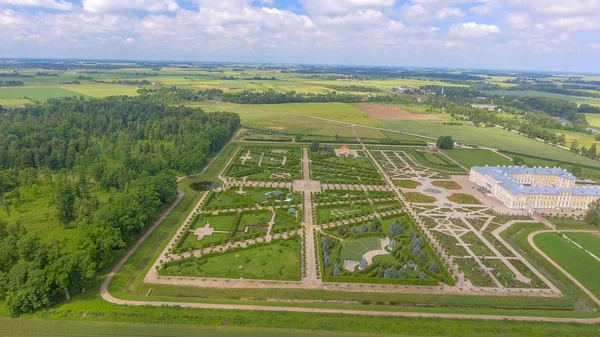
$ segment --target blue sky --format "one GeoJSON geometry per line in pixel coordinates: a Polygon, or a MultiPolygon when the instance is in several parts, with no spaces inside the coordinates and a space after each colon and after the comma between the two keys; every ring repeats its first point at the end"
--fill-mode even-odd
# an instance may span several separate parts
{"type": "Polygon", "coordinates": [[[357,64],[375,65],[600,72],[600,0],[52,0],[0,0],[0,57],[126,59],[255,62],[357,64]]]}

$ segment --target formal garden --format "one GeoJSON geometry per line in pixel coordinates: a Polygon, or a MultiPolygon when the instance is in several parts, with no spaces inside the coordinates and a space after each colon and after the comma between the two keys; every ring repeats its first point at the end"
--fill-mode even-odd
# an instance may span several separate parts
{"type": "Polygon", "coordinates": [[[246,146],[240,148],[231,164],[225,169],[225,176],[237,179],[245,178],[251,181],[264,181],[287,182],[301,178],[301,155],[302,149],[299,147],[260,147],[246,146]]]}
{"type": "Polygon", "coordinates": [[[453,279],[435,253],[427,240],[421,233],[407,214],[388,217],[383,219],[376,218],[366,221],[349,225],[342,225],[325,229],[320,238],[320,250],[324,281],[335,282],[353,282],[434,285],[441,283],[454,284],[453,279]]]}

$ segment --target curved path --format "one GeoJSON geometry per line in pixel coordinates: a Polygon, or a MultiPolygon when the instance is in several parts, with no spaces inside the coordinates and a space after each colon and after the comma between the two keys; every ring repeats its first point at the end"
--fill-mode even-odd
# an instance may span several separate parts
{"type": "Polygon", "coordinates": [[[598,233],[598,231],[592,230],[541,230],[530,233],[528,237],[528,243],[537,253],[543,257],[555,267],[559,270],[568,278],[590,297],[596,304],[600,306],[600,300],[590,291],[574,277],[553,260],[548,256],[540,249],[535,245],[534,240],[535,236],[546,233],[569,233],[567,232],[576,233],[598,233]]]}

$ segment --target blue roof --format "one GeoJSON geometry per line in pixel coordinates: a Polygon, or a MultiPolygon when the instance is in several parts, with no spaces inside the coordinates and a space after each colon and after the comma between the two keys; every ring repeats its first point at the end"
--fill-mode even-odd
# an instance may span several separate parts
{"type": "Polygon", "coordinates": [[[508,191],[513,194],[536,194],[551,195],[568,194],[578,196],[600,196],[600,186],[592,185],[583,185],[580,187],[565,187],[543,186],[526,186],[519,184],[512,175],[520,174],[549,175],[555,175],[566,179],[573,180],[577,179],[574,175],[560,168],[534,168],[514,166],[506,167],[489,167],[473,167],[472,169],[482,174],[487,175],[495,180],[499,181],[499,185],[508,191]]]}

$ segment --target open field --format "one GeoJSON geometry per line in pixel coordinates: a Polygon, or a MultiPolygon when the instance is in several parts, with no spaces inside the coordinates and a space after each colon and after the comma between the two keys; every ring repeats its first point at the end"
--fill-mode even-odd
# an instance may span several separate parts
{"type": "Polygon", "coordinates": [[[600,114],[591,114],[587,113],[589,114],[585,114],[585,116],[589,124],[593,127],[600,128],[600,114]]]}
{"type": "Polygon", "coordinates": [[[385,121],[389,128],[401,131],[416,133],[432,137],[436,137],[444,135],[451,135],[455,141],[470,144],[533,155],[545,157],[551,160],[556,160],[583,164],[600,167],[600,162],[573,153],[508,131],[497,128],[489,128],[477,127],[465,124],[460,126],[450,125],[444,125],[443,122],[433,121],[385,121]]]}
{"type": "Polygon", "coordinates": [[[549,129],[548,131],[552,132],[558,135],[564,134],[567,143],[567,147],[569,147],[573,140],[577,140],[579,147],[586,146],[584,147],[588,148],[595,143],[598,147],[600,144],[600,142],[595,140],[595,136],[590,134],[583,133],[563,130],[557,129],[549,129]]]}
{"type": "Polygon", "coordinates": [[[364,104],[362,105],[356,105],[359,109],[369,116],[378,120],[439,120],[450,119],[450,116],[445,116],[436,114],[416,113],[407,111],[403,107],[395,105],[364,104]]]}
{"type": "Polygon", "coordinates": [[[57,86],[37,86],[33,87],[27,86],[21,87],[0,87],[0,98],[5,99],[22,99],[24,98],[39,101],[44,101],[50,98],[70,96],[78,96],[82,94],[66,89],[61,88],[57,86]]]}
{"type": "Polygon", "coordinates": [[[497,90],[484,91],[484,92],[493,95],[508,96],[531,97],[543,97],[558,98],[567,100],[572,101],[578,104],[588,104],[598,106],[600,106],[600,98],[589,97],[569,95],[560,94],[529,90],[523,91],[497,90]]]}
{"type": "Polygon", "coordinates": [[[511,165],[512,161],[507,158],[488,150],[472,149],[454,149],[452,150],[448,150],[442,151],[447,155],[454,159],[460,163],[464,166],[469,168],[475,166],[494,166],[511,165]]]}
{"type": "Polygon", "coordinates": [[[73,85],[61,86],[60,88],[78,93],[83,95],[100,98],[105,97],[117,95],[136,96],[138,88],[134,86],[122,85],[98,83],[94,83],[92,84],[87,84],[73,85]]]}
{"type": "Polygon", "coordinates": [[[600,268],[600,261],[595,260],[594,258],[565,239],[556,233],[544,233],[536,236],[534,239],[535,244],[552,259],[573,276],[595,295],[600,296],[600,268]]]}
{"type": "Polygon", "coordinates": [[[5,108],[18,108],[23,107],[27,104],[31,104],[33,102],[32,101],[28,99],[18,98],[0,98],[0,106],[4,107],[5,108]]]}
{"type": "MultiPolygon", "coordinates": [[[[355,137],[352,128],[347,125],[334,122],[329,122],[303,116],[297,110],[295,115],[284,109],[278,109],[272,105],[263,106],[257,105],[245,105],[219,102],[209,101],[185,104],[189,106],[199,107],[206,111],[228,111],[237,113],[240,115],[243,125],[261,129],[276,129],[283,132],[297,134],[334,135],[338,135],[342,137],[355,137]]],[[[364,130],[365,137],[374,138],[386,138],[379,130],[364,130]]],[[[359,120],[366,121],[371,124],[378,121],[368,119],[370,117],[358,117],[359,120]]],[[[359,109],[354,109],[360,113],[359,109]]]]}

